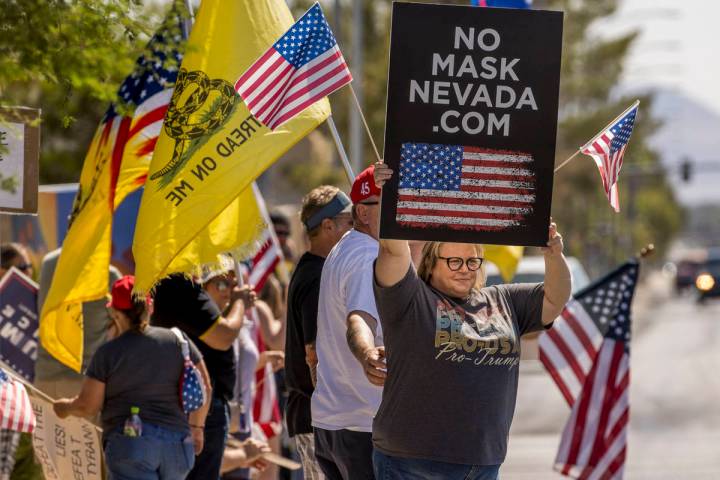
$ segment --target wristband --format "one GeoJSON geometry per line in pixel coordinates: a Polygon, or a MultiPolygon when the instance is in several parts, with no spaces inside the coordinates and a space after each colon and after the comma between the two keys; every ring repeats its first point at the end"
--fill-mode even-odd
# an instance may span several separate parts
{"type": "Polygon", "coordinates": [[[203,429],[206,427],[203,425],[195,425],[189,424],[190,428],[196,428],[203,429]]]}

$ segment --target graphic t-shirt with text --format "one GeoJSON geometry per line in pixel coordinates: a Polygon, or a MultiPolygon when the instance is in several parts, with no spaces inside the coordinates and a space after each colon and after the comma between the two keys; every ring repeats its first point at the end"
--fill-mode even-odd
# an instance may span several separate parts
{"type": "Polygon", "coordinates": [[[373,425],[374,446],[387,455],[475,465],[496,465],[502,463],[506,455],[508,435],[515,407],[520,357],[520,335],[543,329],[541,318],[544,292],[543,284],[507,284],[473,290],[469,298],[462,300],[443,295],[420,279],[412,265],[403,280],[391,287],[384,288],[374,285],[377,306],[383,328],[388,370],[382,401],[373,425]]]}

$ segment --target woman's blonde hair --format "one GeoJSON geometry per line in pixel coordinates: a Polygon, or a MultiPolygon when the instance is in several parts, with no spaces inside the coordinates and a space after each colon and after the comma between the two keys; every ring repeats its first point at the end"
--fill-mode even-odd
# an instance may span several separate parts
{"type": "MultiPolygon", "coordinates": [[[[428,242],[423,246],[422,255],[418,269],[418,276],[429,285],[433,269],[440,256],[439,250],[442,245],[448,242],[428,242]]],[[[475,288],[483,288],[485,281],[485,272],[484,263],[476,273],[477,273],[475,288]]],[[[478,257],[484,257],[484,252],[482,246],[478,244],[473,244],[478,257]]]]}

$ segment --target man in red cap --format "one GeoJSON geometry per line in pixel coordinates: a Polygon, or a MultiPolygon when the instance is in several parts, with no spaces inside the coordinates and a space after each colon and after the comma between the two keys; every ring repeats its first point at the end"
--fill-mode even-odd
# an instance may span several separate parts
{"type": "Polygon", "coordinates": [[[317,319],[316,351],[318,360],[317,373],[317,384],[311,400],[312,424],[314,428],[316,458],[327,479],[373,479],[372,452],[372,421],[380,402],[385,375],[384,350],[373,291],[373,263],[378,254],[379,212],[380,190],[375,186],[372,165],[356,177],[351,190],[353,228],[335,245],[326,258],[321,274],[317,319]]]}

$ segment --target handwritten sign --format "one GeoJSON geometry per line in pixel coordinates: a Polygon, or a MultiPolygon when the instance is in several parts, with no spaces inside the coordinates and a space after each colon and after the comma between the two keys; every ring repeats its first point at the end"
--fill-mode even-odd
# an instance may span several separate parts
{"type": "Polygon", "coordinates": [[[99,430],[89,421],[76,417],[69,417],[65,419],[59,419],[54,413],[52,404],[35,392],[29,389],[28,393],[36,418],[36,426],[33,432],[33,446],[36,458],[42,468],[46,480],[102,480],[103,464],[103,455],[99,430]]]}
{"type": "Polygon", "coordinates": [[[38,195],[38,172],[40,141],[38,124],[40,111],[35,109],[23,108],[0,108],[0,212],[17,213],[37,213],[38,195]]]}

